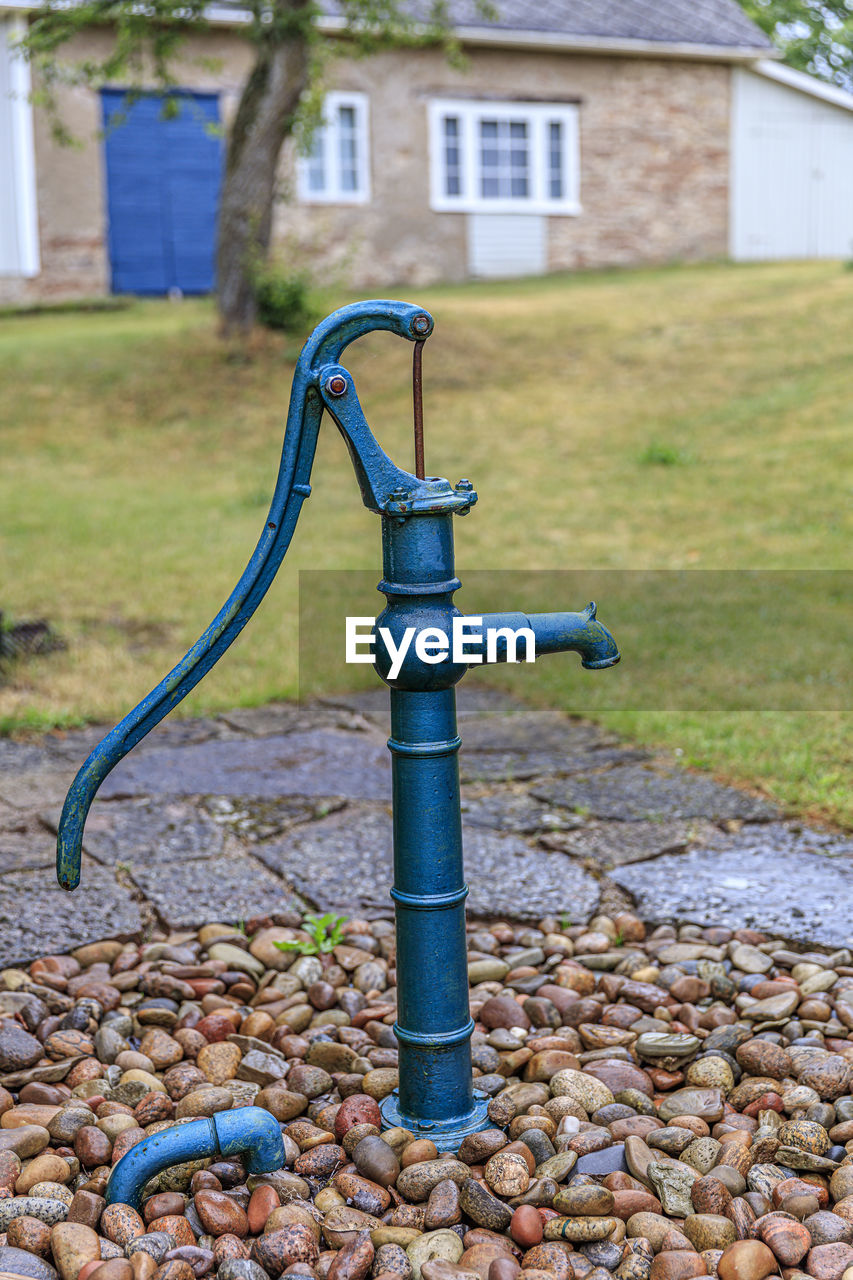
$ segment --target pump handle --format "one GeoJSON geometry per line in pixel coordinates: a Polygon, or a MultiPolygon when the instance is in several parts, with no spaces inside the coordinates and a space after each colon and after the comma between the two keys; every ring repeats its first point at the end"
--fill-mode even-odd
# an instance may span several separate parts
{"type": "MultiPolygon", "coordinates": [[[[310,477],[324,405],[323,380],[351,342],[373,331],[389,331],[416,343],[425,340],[433,330],[433,318],[420,307],[396,300],[371,300],[345,306],[322,320],[305,343],[295,368],[279,471],[270,508],[260,539],[237,585],[213,621],[171,672],[98,744],[81,767],[67,794],[58,827],[56,868],[59,885],[68,890],[76,889],[80,879],[83,827],[100,784],[120,760],[188,694],[240,634],[268,590],[289,547],[303,502],[310,494],[310,477]]],[[[415,482],[415,478],[395,467],[379,448],[359,412],[358,439],[354,439],[337,414],[333,415],[351,451],[366,504],[379,510],[399,479],[415,482]],[[371,450],[381,466],[369,469],[380,483],[364,484],[364,450],[371,450]]]]}

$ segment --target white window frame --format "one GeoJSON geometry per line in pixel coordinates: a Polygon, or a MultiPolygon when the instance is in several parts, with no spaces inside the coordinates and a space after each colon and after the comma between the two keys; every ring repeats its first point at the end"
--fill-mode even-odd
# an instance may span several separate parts
{"type": "Polygon", "coordinates": [[[297,163],[297,185],[299,198],[303,203],[334,204],[364,204],[370,201],[369,99],[365,93],[333,91],[325,94],[323,106],[323,123],[317,126],[317,132],[323,140],[326,150],[325,168],[326,186],[321,190],[311,189],[309,182],[310,156],[299,156],[297,163]],[[338,114],[340,107],[353,108],[355,123],[357,190],[343,189],[341,178],[338,114]]]}
{"type": "Polygon", "coordinates": [[[580,202],[580,166],[579,113],[577,105],[562,103],[543,103],[462,99],[433,99],[428,104],[430,163],[430,207],[438,212],[515,213],[526,212],[544,214],[577,215],[583,211],[580,202]],[[488,198],[480,195],[480,163],[479,124],[483,119],[523,121],[527,124],[529,144],[529,196],[488,198]],[[459,134],[461,187],[459,194],[448,195],[445,190],[444,139],[444,119],[449,116],[457,117],[460,123],[459,134]],[[550,147],[548,127],[552,121],[562,125],[562,168],[565,195],[558,198],[549,196],[548,156],[550,147]]]}

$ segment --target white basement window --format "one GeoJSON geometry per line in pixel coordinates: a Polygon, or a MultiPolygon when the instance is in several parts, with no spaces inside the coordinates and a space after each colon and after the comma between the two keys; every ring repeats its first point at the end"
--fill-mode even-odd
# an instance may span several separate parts
{"type": "Polygon", "coordinates": [[[308,154],[298,160],[298,189],[300,198],[307,202],[338,203],[365,203],[370,199],[368,121],[368,96],[361,93],[330,92],[325,96],[322,123],[315,129],[308,154]]]}
{"type": "Polygon", "coordinates": [[[501,213],[518,212],[574,214],[581,213],[579,185],[579,127],[577,106],[562,104],[436,99],[429,102],[431,208],[440,211],[490,212],[501,213]]]}

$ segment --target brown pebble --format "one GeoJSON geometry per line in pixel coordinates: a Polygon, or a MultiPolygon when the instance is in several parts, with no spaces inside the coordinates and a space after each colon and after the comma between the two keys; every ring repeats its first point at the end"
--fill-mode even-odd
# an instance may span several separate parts
{"type": "Polygon", "coordinates": [[[774,1255],[767,1245],[758,1240],[742,1239],[728,1246],[722,1253],[717,1269],[719,1280],[761,1280],[777,1271],[778,1264],[774,1255]]]}
{"type": "Polygon", "coordinates": [[[757,1221],[755,1225],[760,1239],[771,1249],[783,1267],[795,1267],[807,1253],[812,1245],[812,1241],[809,1230],[801,1223],[778,1214],[768,1214],[757,1221]]]}
{"type": "Polygon", "coordinates": [[[51,1248],[55,1264],[63,1280],[77,1280],[78,1275],[85,1263],[100,1258],[100,1242],[96,1233],[84,1224],[59,1222],[51,1230],[51,1248]]]}
{"type": "Polygon", "coordinates": [[[290,1263],[299,1262],[313,1263],[318,1259],[319,1249],[314,1234],[307,1227],[300,1224],[294,1224],[285,1228],[267,1233],[254,1241],[251,1252],[253,1259],[272,1275],[280,1274],[290,1263]]]}
{"type": "Polygon", "coordinates": [[[243,1238],[248,1234],[249,1225],[246,1213],[238,1204],[223,1192],[212,1190],[201,1190],[195,1194],[194,1206],[204,1227],[211,1235],[218,1236],[228,1234],[243,1238]]]}
{"type": "Polygon", "coordinates": [[[130,1260],[134,1278],[134,1280],[153,1280],[157,1272],[157,1265],[153,1257],[149,1254],[141,1250],[133,1254],[130,1260]]]}
{"type": "Polygon", "coordinates": [[[509,1230],[514,1241],[524,1249],[528,1249],[540,1243],[543,1237],[544,1228],[541,1216],[535,1207],[531,1205],[521,1205],[514,1211],[509,1230]]]}
{"type": "Polygon", "coordinates": [[[651,1264],[650,1275],[650,1280],[688,1280],[692,1277],[707,1275],[707,1268],[705,1262],[698,1253],[685,1250],[666,1250],[658,1253],[651,1264]]]}
{"type": "Polygon", "coordinates": [[[250,1234],[257,1235],[261,1233],[270,1215],[280,1204],[280,1198],[274,1187],[269,1185],[262,1185],[255,1188],[251,1196],[247,1209],[247,1215],[250,1234]]]}
{"type": "Polygon", "coordinates": [[[816,1280],[840,1280],[845,1270],[853,1264],[853,1246],[842,1242],[818,1245],[812,1248],[806,1256],[805,1271],[816,1280]]]}
{"type": "Polygon", "coordinates": [[[47,1259],[50,1251],[50,1242],[51,1232],[50,1227],[40,1220],[30,1216],[23,1215],[12,1220],[7,1229],[7,1244],[11,1246],[47,1259]]]}
{"type": "Polygon", "coordinates": [[[438,1155],[437,1147],[430,1139],[416,1139],[404,1148],[400,1161],[403,1169],[413,1164],[436,1159],[438,1155]]]}
{"type": "Polygon", "coordinates": [[[176,1192],[163,1192],[154,1195],[145,1201],[142,1210],[142,1215],[145,1223],[149,1224],[156,1219],[168,1215],[179,1215],[183,1213],[186,1205],[186,1197],[176,1192]]]}
{"type": "Polygon", "coordinates": [[[446,1179],[435,1186],[429,1194],[424,1217],[424,1230],[429,1231],[447,1228],[460,1222],[462,1218],[459,1197],[459,1186],[451,1179],[446,1179]]]}
{"type": "Polygon", "coordinates": [[[133,1280],[134,1274],[131,1262],[123,1258],[115,1258],[98,1263],[90,1274],[93,1280],[133,1280]]]}
{"type": "Polygon", "coordinates": [[[216,1239],[213,1244],[214,1260],[217,1269],[226,1258],[242,1259],[249,1258],[250,1250],[248,1245],[238,1237],[226,1234],[216,1239]]]}
{"type": "Polygon", "coordinates": [[[365,1280],[373,1262],[375,1251],[368,1231],[363,1231],[344,1245],[335,1256],[328,1273],[328,1280],[365,1280]]]}
{"type": "Polygon", "coordinates": [[[80,1189],[74,1195],[68,1210],[67,1221],[80,1222],[95,1229],[97,1228],[106,1203],[103,1197],[88,1190],[80,1189]]]}
{"type": "Polygon", "coordinates": [[[352,1094],[343,1101],[336,1115],[334,1131],[336,1139],[339,1143],[346,1132],[355,1123],[369,1123],[381,1128],[382,1122],[377,1101],[368,1095],[362,1094],[352,1094]]]}
{"type": "Polygon", "coordinates": [[[573,1270],[572,1265],[569,1261],[568,1251],[561,1245],[551,1242],[544,1242],[528,1250],[522,1257],[522,1267],[525,1272],[531,1269],[549,1271],[558,1280],[572,1280],[573,1270]]]}
{"type": "Polygon", "coordinates": [[[459,1268],[464,1271],[474,1271],[483,1280],[487,1280],[490,1267],[496,1259],[505,1258],[509,1256],[498,1241],[489,1241],[485,1243],[479,1243],[465,1249],[458,1262],[459,1268]]]}
{"type": "Polygon", "coordinates": [[[112,1144],[106,1134],[94,1125],[84,1125],[77,1132],[74,1138],[74,1151],[83,1166],[88,1169],[110,1163],[112,1148],[112,1144]]]}
{"type": "Polygon", "coordinates": [[[488,1280],[515,1280],[520,1275],[521,1269],[518,1263],[514,1258],[507,1256],[496,1258],[490,1263],[488,1271],[488,1280]]]}
{"type": "Polygon", "coordinates": [[[149,1232],[161,1231],[166,1232],[173,1237],[177,1246],[193,1246],[196,1242],[195,1235],[187,1218],[182,1215],[165,1215],[151,1221],[147,1228],[149,1232]]]}
{"type": "Polygon", "coordinates": [[[156,1273],[156,1280],[195,1280],[195,1272],[188,1262],[176,1259],[162,1262],[156,1273]]]}
{"type": "Polygon", "coordinates": [[[131,1241],[145,1232],[145,1225],[141,1217],[131,1206],[121,1203],[115,1203],[107,1206],[102,1212],[100,1227],[102,1233],[109,1240],[123,1248],[131,1241]]]}

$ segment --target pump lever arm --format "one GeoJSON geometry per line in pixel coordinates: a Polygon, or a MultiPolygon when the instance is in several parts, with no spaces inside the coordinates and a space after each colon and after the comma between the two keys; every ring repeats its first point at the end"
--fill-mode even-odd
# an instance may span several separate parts
{"type": "MultiPolygon", "coordinates": [[[[171,672],[101,741],[81,767],[67,795],[60,820],[57,841],[57,882],[69,891],[79,884],[83,831],[88,812],[101,783],[120,760],[190,692],[240,634],[268,590],[289,547],[303,502],[310,494],[310,476],[324,404],[320,382],[351,342],[372,331],[387,330],[413,342],[423,341],[433,330],[433,318],[421,308],[397,300],[372,300],[349,305],[334,312],[319,324],[302,349],[294,374],[279,471],[268,516],[259,541],[237,585],[213,621],[171,672]]],[[[347,440],[364,494],[363,472],[357,464],[360,442],[347,440]]],[[[396,470],[375,443],[365,423],[364,444],[372,443],[392,470],[396,470]]]]}

